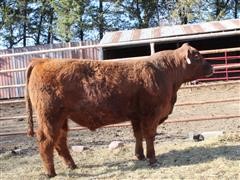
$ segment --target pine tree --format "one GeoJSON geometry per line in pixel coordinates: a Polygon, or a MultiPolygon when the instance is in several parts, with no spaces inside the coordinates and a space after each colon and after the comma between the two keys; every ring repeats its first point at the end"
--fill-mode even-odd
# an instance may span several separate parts
{"type": "Polygon", "coordinates": [[[101,39],[106,31],[110,31],[128,29],[153,27],[162,24],[182,24],[206,21],[227,19],[232,18],[239,18],[240,14],[240,5],[239,0],[151,0],[115,0],[111,1],[105,0],[23,0],[19,1],[15,0],[0,0],[0,45],[9,48],[20,46],[34,45],[58,42],[65,42],[94,39],[101,39]]]}
{"type": "Polygon", "coordinates": [[[143,28],[152,27],[158,25],[159,22],[156,20],[158,20],[157,16],[158,8],[158,1],[156,0],[148,1],[150,0],[120,0],[116,2],[119,4],[117,5],[123,8],[128,16],[128,17],[133,23],[133,25],[132,26],[136,28],[143,28]]]}
{"type": "Polygon", "coordinates": [[[11,1],[5,0],[1,2],[1,11],[0,34],[2,38],[4,43],[2,44],[8,48],[12,48],[14,45],[18,43],[16,40],[17,38],[16,29],[18,29],[18,25],[19,17],[18,17],[15,4],[16,4],[16,1],[11,1]]]}

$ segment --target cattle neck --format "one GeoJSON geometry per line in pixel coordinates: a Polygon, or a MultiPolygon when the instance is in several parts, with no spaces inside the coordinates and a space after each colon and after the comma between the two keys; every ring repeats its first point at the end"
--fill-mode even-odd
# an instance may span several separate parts
{"type": "Polygon", "coordinates": [[[175,50],[166,50],[168,51],[164,51],[156,53],[153,55],[152,56],[152,60],[155,65],[162,71],[166,73],[168,78],[170,78],[176,90],[180,88],[181,84],[185,82],[186,81],[185,78],[186,64],[183,60],[184,57],[175,50]]]}
{"type": "Polygon", "coordinates": [[[188,73],[189,69],[187,63],[186,57],[186,53],[180,50],[182,49],[180,48],[178,49],[177,49],[173,52],[174,60],[174,61],[176,65],[175,75],[176,83],[178,83],[180,88],[182,83],[185,83],[189,81],[189,71],[188,73]]]}

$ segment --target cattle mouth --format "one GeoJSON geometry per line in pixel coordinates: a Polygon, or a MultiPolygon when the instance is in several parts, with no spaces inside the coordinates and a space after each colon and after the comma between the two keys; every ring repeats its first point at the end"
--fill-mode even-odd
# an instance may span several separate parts
{"type": "Polygon", "coordinates": [[[208,78],[212,76],[213,75],[213,71],[212,71],[208,74],[204,76],[207,78],[208,78]]]}
{"type": "Polygon", "coordinates": [[[213,75],[214,71],[213,67],[211,67],[213,66],[208,63],[206,61],[204,64],[204,73],[205,71],[204,76],[208,78],[209,77],[213,75]]]}
{"type": "Polygon", "coordinates": [[[208,71],[208,73],[206,73],[205,77],[207,77],[207,78],[212,76],[214,72],[212,66],[208,71]]]}

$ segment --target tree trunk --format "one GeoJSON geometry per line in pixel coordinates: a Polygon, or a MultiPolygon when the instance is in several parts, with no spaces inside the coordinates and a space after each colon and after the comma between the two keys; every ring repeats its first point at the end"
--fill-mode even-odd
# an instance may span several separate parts
{"type": "Polygon", "coordinates": [[[27,19],[27,0],[24,1],[23,18],[24,16],[23,21],[23,47],[26,47],[27,43],[27,24],[28,26],[27,19]]]}
{"type": "Polygon", "coordinates": [[[181,8],[183,9],[180,9],[179,13],[181,24],[187,24],[188,22],[187,14],[185,8],[181,8]]]}
{"type": "Polygon", "coordinates": [[[42,7],[40,7],[40,17],[38,27],[37,37],[36,41],[36,45],[39,45],[40,43],[41,34],[42,30],[42,26],[44,15],[45,11],[44,13],[45,9],[45,6],[49,5],[45,3],[47,2],[45,1],[46,0],[42,1],[42,7]]]}
{"type": "Polygon", "coordinates": [[[237,19],[238,17],[238,2],[239,4],[238,0],[235,0],[234,13],[234,18],[237,19]]]}
{"type": "Polygon", "coordinates": [[[10,49],[13,48],[14,44],[14,40],[13,29],[12,25],[10,25],[10,32],[9,43],[9,47],[10,49]]]}
{"type": "Polygon", "coordinates": [[[53,22],[53,13],[54,9],[52,8],[51,7],[50,13],[49,22],[48,29],[47,44],[53,44],[53,28],[52,30],[53,22]]]}
{"type": "Polygon", "coordinates": [[[141,11],[139,5],[139,1],[138,0],[136,1],[137,5],[136,3],[137,10],[136,8],[136,14],[138,21],[138,28],[145,28],[144,25],[141,15],[141,11]]]}
{"type": "Polygon", "coordinates": [[[39,45],[40,44],[41,32],[42,23],[43,17],[42,13],[41,13],[39,22],[38,26],[38,30],[36,42],[36,45],[39,45]]]}
{"type": "Polygon", "coordinates": [[[99,0],[99,23],[98,21],[99,25],[99,35],[100,39],[102,39],[104,31],[104,25],[103,10],[103,4],[102,0],[99,0]]]}
{"type": "Polygon", "coordinates": [[[80,17],[80,26],[79,24],[80,30],[79,34],[80,36],[80,40],[83,41],[84,40],[84,36],[83,27],[84,29],[83,24],[83,19],[81,14],[80,17]]]}
{"type": "Polygon", "coordinates": [[[80,40],[83,41],[84,39],[84,33],[81,27],[80,34],[80,40]]]}
{"type": "Polygon", "coordinates": [[[216,11],[215,15],[217,19],[219,15],[221,10],[220,4],[219,0],[216,0],[215,3],[216,11]]]}

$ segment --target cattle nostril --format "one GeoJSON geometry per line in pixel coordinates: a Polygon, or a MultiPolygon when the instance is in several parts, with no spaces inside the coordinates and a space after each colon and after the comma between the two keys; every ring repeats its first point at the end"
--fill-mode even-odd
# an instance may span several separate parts
{"type": "Polygon", "coordinates": [[[211,64],[205,61],[203,65],[203,68],[205,73],[204,73],[206,77],[209,77],[213,74],[214,70],[211,64]]]}
{"type": "Polygon", "coordinates": [[[207,69],[206,77],[209,77],[213,75],[214,71],[213,67],[210,65],[209,65],[207,69]]]}

